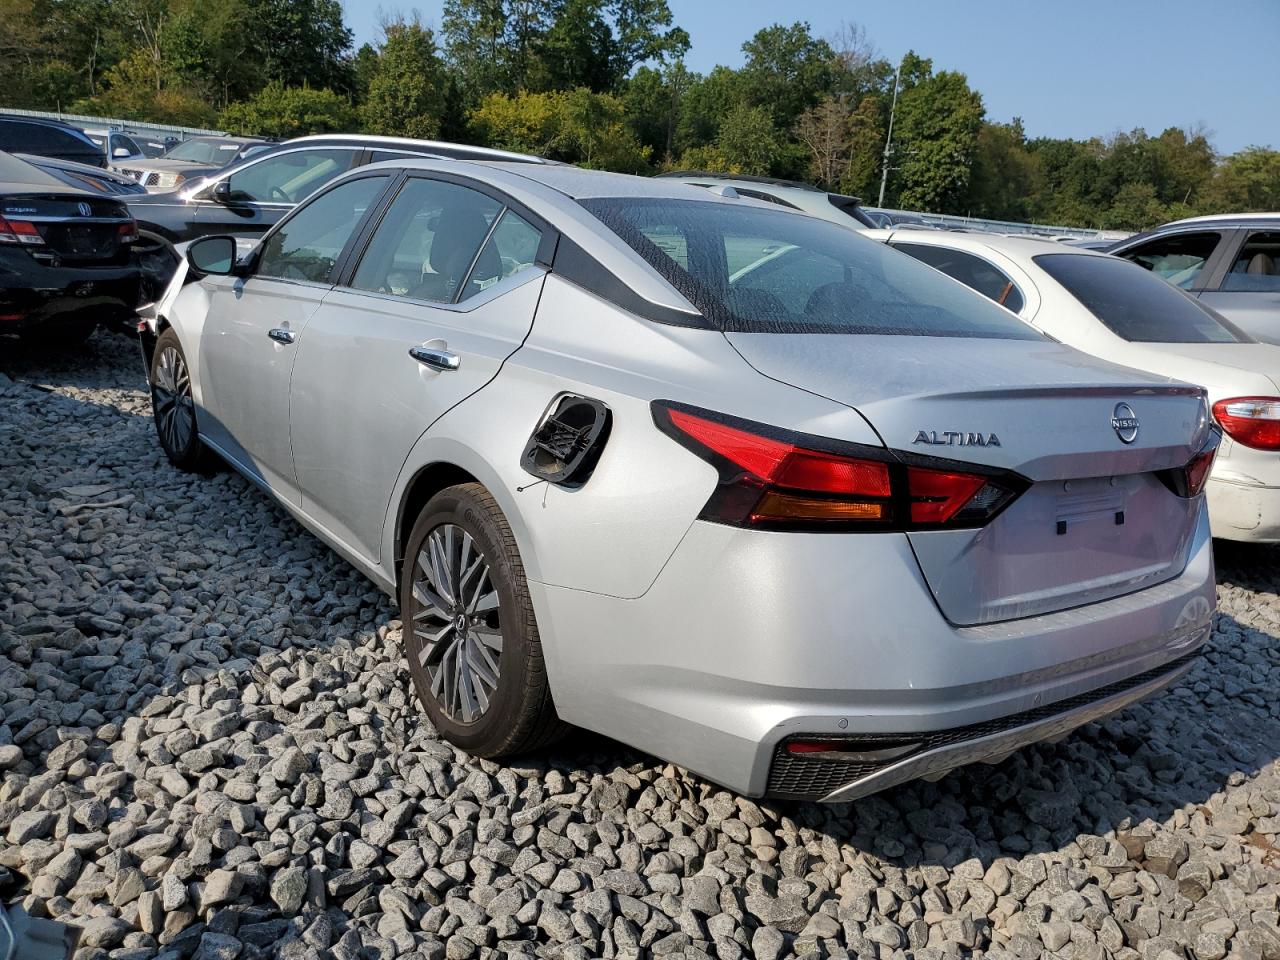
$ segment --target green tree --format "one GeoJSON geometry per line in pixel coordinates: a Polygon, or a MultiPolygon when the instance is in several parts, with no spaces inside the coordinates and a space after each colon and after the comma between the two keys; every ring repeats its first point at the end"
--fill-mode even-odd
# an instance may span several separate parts
{"type": "Polygon", "coordinates": [[[904,59],[903,90],[900,94],[895,122],[895,145],[897,204],[902,207],[940,213],[963,212],[969,189],[969,179],[984,111],[981,96],[970,89],[964,74],[944,71],[933,75],[930,62],[909,54],[904,59]]]}
{"type": "Polygon", "coordinates": [[[1030,215],[1029,204],[1037,174],[1036,163],[1026,144],[1026,139],[1020,117],[1007,124],[983,123],[979,129],[970,178],[967,212],[977,216],[1009,220],[1026,220],[1030,215]]]}
{"type": "Polygon", "coordinates": [[[1280,151],[1258,146],[1251,146],[1225,159],[1218,168],[1207,191],[1204,208],[1209,211],[1253,212],[1258,211],[1274,211],[1280,209],[1280,151]]]}
{"type": "Polygon", "coordinates": [[[490,146],[534,154],[589,167],[637,173],[648,169],[649,153],[637,140],[625,123],[625,108],[620,98],[580,88],[575,90],[535,93],[523,92],[514,96],[498,93],[488,95],[470,115],[471,130],[477,138],[490,146]]]}
{"type": "Polygon", "coordinates": [[[723,66],[716,66],[707,76],[692,75],[681,101],[681,108],[676,124],[674,153],[682,154],[695,147],[707,146],[715,141],[724,118],[735,105],[742,102],[740,73],[723,66]]]}
{"type": "Polygon", "coordinates": [[[330,90],[301,87],[288,87],[274,80],[249,100],[232,104],[222,111],[218,121],[220,126],[232,134],[286,138],[325,132],[349,131],[355,127],[356,118],[354,109],[346,98],[330,90]]]}
{"type": "Polygon", "coordinates": [[[353,33],[344,23],[341,3],[337,0],[244,0],[244,21],[241,26],[256,42],[247,68],[256,68],[263,78],[291,87],[311,86],[349,91],[352,86],[350,56],[353,33]]]}
{"type": "Polygon", "coordinates": [[[823,95],[832,89],[836,73],[837,57],[827,41],[812,37],[808,23],[796,22],[789,26],[775,24],[759,31],[741,47],[748,58],[741,71],[739,88],[748,103],[767,108],[779,128],[789,129],[803,112],[816,104],[823,95]]]}
{"type": "Polygon", "coordinates": [[[726,115],[715,142],[715,148],[727,163],[730,172],[752,175],[769,175],[784,155],[784,148],[770,113],[765,107],[738,104],[726,115]]]}
{"type": "Polygon", "coordinates": [[[419,23],[400,20],[384,25],[384,37],[360,113],[364,128],[371,133],[433,139],[439,135],[445,107],[445,74],[432,31],[419,23]]]}

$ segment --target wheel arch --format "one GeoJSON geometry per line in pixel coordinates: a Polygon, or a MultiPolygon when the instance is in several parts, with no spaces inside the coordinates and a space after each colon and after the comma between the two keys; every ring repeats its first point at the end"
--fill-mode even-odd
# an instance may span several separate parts
{"type": "Polygon", "coordinates": [[[475,482],[484,484],[478,478],[460,466],[447,461],[435,461],[419,468],[407,484],[398,504],[394,528],[393,552],[395,582],[399,584],[404,558],[404,548],[419,514],[432,497],[444,489],[458,484],[475,482]]]}

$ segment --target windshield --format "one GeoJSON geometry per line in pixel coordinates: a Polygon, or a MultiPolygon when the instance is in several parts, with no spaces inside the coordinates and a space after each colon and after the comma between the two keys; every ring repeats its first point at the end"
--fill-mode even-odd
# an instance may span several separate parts
{"type": "Polygon", "coordinates": [[[1113,332],[1127,341],[1163,343],[1226,343],[1251,342],[1249,337],[1159,277],[1128,261],[1108,256],[1073,253],[1035,255],[1034,261],[1113,332]]]}
{"type": "Polygon", "coordinates": [[[224,165],[234,159],[241,145],[237,143],[217,140],[192,139],[179,144],[165,154],[165,158],[207,164],[224,165]]]}
{"type": "Polygon", "coordinates": [[[647,261],[717,327],[725,331],[790,333],[887,334],[1018,339],[1040,339],[1040,334],[978,294],[909,257],[843,227],[817,219],[759,207],[709,201],[624,197],[579,201],[647,261]]]}

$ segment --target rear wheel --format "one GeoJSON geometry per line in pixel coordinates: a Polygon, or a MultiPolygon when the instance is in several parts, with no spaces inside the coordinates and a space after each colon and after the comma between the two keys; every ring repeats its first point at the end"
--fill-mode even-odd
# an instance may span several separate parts
{"type": "Polygon", "coordinates": [[[450,487],[429,500],[409,536],[399,588],[405,650],[417,694],[436,729],[449,741],[477,756],[496,757],[534,750],[559,737],[566,728],[555,713],[548,686],[538,631],[520,557],[509,525],[490,493],[476,482],[450,487]]]}
{"type": "Polygon", "coordinates": [[[153,413],[158,439],[168,459],[182,470],[205,473],[216,466],[217,458],[201,441],[198,435],[190,375],[180,341],[173,329],[169,327],[158,336],[152,359],[151,376],[151,393],[153,413]]]}

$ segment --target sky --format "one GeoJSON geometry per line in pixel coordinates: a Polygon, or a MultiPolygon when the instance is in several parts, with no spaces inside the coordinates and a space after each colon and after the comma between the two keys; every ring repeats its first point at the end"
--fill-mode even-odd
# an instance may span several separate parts
{"type": "MultiPolygon", "coordinates": [[[[1143,127],[1153,136],[1169,126],[1201,127],[1221,154],[1231,153],[1250,145],[1280,147],[1280,90],[1275,69],[1275,52],[1280,41],[1280,0],[1236,0],[1220,6],[1199,0],[1073,0],[1066,4],[1032,0],[804,0],[736,0],[731,4],[701,0],[668,0],[676,23],[690,33],[691,47],[685,62],[701,73],[720,63],[736,68],[744,61],[740,45],[759,29],[775,22],[808,21],[815,36],[831,36],[843,21],[861,24],[880,54],[894,63],[909,49],[933,60],[935,70],[960,70],[984,97],[988,118],[999,122],[1021,117],[1029,136],[1085,138],[1143,127]]],[[[442,0],[396,5],[344,0],[347,19],[358,45],[378,40],[380,20],[388,14],[418,12],[426,25],[438,27],[442,0]]]]}

